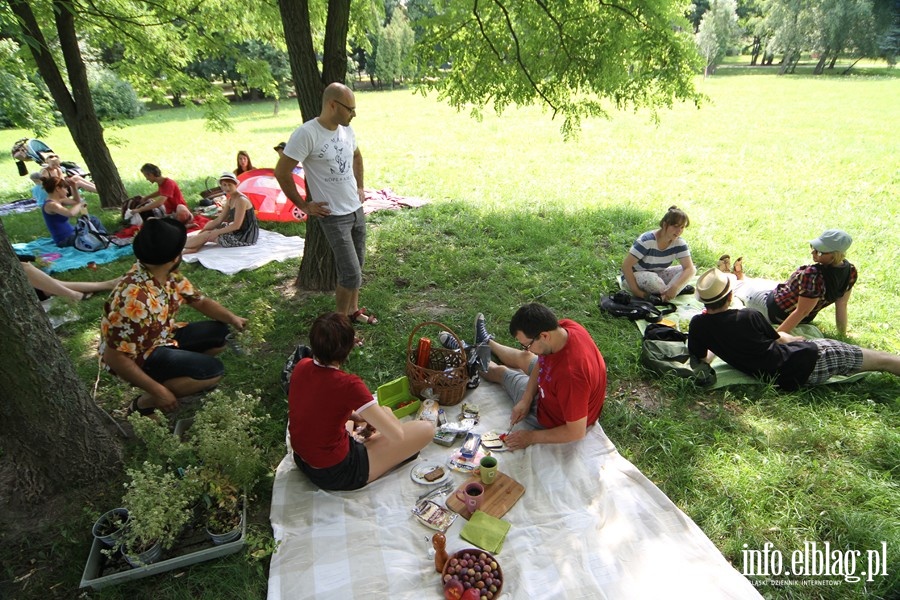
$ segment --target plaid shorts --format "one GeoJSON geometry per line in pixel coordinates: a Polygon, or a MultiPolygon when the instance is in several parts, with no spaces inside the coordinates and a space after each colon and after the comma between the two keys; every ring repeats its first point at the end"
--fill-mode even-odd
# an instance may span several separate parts
{"type": "Polygon", "coordinates": [[[817,345],[819,353],[817,361],[811,374],[806,383],[808,385],[817,385],[823,383],[833,376],[840,375],[848,375],[858,372],[861,368],[863,360],[863,353],[861,347],[830,339],[811,339],[817,345]]]}

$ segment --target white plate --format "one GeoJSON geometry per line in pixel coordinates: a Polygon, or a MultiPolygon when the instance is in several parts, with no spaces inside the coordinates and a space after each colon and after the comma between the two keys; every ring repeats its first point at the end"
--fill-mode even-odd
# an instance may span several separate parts
{"type": "Polygon", "coordinates": [[[440,463],[431,461],[425,461],[414,465],[409,472],[412,480],[417,483],[427,485],[435,485],[440,484],[448,480],[450,476],[450,470],[440,463]],[[444,472],[443,476],[433,481],[429,481],[424,478],[424,475],[437,467],[443,468],[444,472]]]}

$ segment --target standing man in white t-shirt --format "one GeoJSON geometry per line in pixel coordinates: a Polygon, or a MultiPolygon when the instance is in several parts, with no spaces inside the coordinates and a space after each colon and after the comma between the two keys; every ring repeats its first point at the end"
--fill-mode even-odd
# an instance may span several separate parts
{"type": "Polygon", "coordinates": [[[356,112],[354,93],[345,85],[335,82],[327,86],[323,93],[321,114],[295,129],[281,153],[275,169],[275,175],[285,195],[311,217],[320,218],[323,232],[334,254],[337,272],[336,312],[347,314],[353,323],[377,323],[376,319],[359,307],[359,291],[362,281],[362,270],[365,254],[366,226],[362,204],[364,200],[362,156],[357,146],[354,133],[349,125],[356,112]],[[298,163],[303,164],[307,186],[307,202],[303,201],[296,189],[291,173],[298,163]]]}

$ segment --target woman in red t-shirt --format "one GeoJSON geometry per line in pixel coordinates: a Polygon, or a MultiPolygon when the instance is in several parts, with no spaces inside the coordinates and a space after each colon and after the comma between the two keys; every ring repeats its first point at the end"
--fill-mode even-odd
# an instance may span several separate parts
{"type": "Polygon", "coordinates": [[[301,360],[293,370],[289,393],[289,430],[294,459],[298,467],[320,488],[332,490],[351,490],[360,488],[379,477],[401,462],[415,455],[434,437],[434,425],[426,421],[400,422],[388,407],[381,407],[360,377],[340,370],[354,346],[355,331],[346,314],[328,313],[317,318],[310,331],[309,339],[314,357],[301,360]],[[374,431],[363,444],[352,437],[349,432],[361,424],[374,431]]]}

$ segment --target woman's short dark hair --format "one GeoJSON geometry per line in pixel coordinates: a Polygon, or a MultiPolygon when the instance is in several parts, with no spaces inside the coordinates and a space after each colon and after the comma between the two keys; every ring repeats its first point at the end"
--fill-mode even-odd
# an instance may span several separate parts
{"type": "Polygon", "coordinates": [[[159,167],[151,163],[146,163],[140,168],[140,172],[151,175],[155,177],[161,177],[161,171],[159,167]]]}
{"type": "Polygon", "coordinates": [[[543,305],[538,303],[533,303],[524,305],[518,309],[511,319],[509,327],[510,334],[515,337],[516,333],[520,331],[526,336],[533,338],[546,331],[552,331],[558,328],[559,324],[556,316],[550,309],[543,305]]]}
{"type": "Polygon", "coordinates": [[[310,330],[309,341],[314,357],[324,364],[330,364],[336,361],[340,363],[345,362],[354,346],[355,332],[352,324],[346,314],[331,312],[319,316],[314,322],[310,330]]]}
{"type": "Polygon", "coordinates": [[[56,176],[50,176],[42,180],[41,184],[47,193],[53,193],[61,184],[67,187],[69,186],[64,179],[56,176]]]}
{"type": "Polygon", "coordinates": [[[662,229],[665,225],[674,226],[678,226],[683,224],[687,228],[690,223],[688,215],[681,209],[674,205],[669,207],[667,212],[661,220],[659,225],[662,229]]]}

